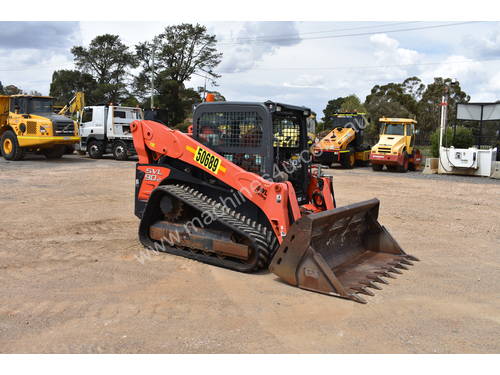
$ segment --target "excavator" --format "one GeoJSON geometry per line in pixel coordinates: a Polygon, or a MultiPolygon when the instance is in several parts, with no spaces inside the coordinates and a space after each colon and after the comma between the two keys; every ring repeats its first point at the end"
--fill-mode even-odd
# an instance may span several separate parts
{"type": "Polygon", "coordinates": [[[332,177],[323,175],[321,167],[313,164],[308,144],[307,121],[312,111],[305,107],[267,101],[263,103],[247,102],[203,102],[196,106],[193,115],[193,132],[191,136],[153,121],[137,120],[130,125],[139,160],[136,166],[135,213],[140,220],[139,239],[147,249],[176,255],[241,272],[255,272],[268,269],[288,284],[307,290],[345,298],[361,303],[366,303],[365,295],[374,295],[373,289],[378,289],[419,259],[405,253],[386,228],[378,222],[379,200],[373,199],[341,207],[336,206],[332,177]]]}

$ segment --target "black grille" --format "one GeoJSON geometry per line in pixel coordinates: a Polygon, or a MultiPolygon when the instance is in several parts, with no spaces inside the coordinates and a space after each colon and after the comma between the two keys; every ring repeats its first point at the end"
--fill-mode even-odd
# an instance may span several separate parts
{"type": "Polygon", "coordinates": [[[27,124],[27,134],[36,134],[37,130],[37,123],[33,121],[28,121],[27,124]]]}
{"type": "Polygon", "coordinates": [[[216,146],[235,148],[260,147],[262,139],[262,118],[255,112],[219,112],[215,113],[205,113],[199,118],[195,136],[204,144],[208,146],[216,146]]]}
{"type": "Polygon", "coordinates": [[[72,122],[56,122],[54,127],[55,129],[55,136],[68,135],[74,135],[74,123],[72,122]]]}
{"type": "Polygon", "coordinates": [[[247,171],[255,173],[260,174],[264,172],[264,160],[261,155],[257,154],[239,153],[225,153],[221,155],[231,162],[239,166],[247,171]]]}

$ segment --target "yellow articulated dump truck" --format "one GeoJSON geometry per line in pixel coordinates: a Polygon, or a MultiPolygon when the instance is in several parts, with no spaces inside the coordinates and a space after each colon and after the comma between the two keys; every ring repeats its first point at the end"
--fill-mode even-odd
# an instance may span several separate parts
{"type": "Polygon", "coordinates": [[[418,170],[422,159],[421,153],[415,146],[415,139],[416,133],[415,126],[418,121],[406,118],[388,118],[384,117],[379,119],[381,126],[381,131],[379,141],[371,150],[370,159],[374,171],[381,171],[385,165],[389,171],[405,172],[418,170]]]}
{"type": "Polygon", "coordinates": [[[66,146],[75,144],[79,142],[78,129],[77,123],[70,118],[53,112],[54,98],[46,96],[15,95],[11,96],[0,96],[0,147],[2,155],[6,160],[21,160],[27,152],[40,152],[49,159],[59,158],[63,156],[66,146]]]}

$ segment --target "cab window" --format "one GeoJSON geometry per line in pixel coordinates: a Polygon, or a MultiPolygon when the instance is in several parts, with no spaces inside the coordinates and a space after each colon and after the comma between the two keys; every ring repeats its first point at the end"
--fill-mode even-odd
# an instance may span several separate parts
{"type": "Polygon", "coordinates": [[[385,123],[384,125],[383,123],[383,134],[390,135],[399,135],[404,136],[404,125],[402,124],[389,124],[385,123]]]}
{"type": "Polygon", "coordinates": [[[28,113],[27,108],[27,103],[28,105],[26,98],[18,97],[11,99],[11,106],[10,111],[12,112],[16,112],[20,114],[28,113]]]}
{"type": "Polygon", "coordinates": [[[82,123],[92,122],[93,109],[91,108],[87,109],[85,109],[82,116],[82,123]]]}
{"type": "Polygon", "coordinates": [[[125,119],[126,117],[126,112],[124,111],[114,111],[114,118],[118,118],[125,119]]]}

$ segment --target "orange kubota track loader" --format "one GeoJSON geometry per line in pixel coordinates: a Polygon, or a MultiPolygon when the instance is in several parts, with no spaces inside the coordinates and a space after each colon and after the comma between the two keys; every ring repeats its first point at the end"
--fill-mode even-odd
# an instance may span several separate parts
{"type": "Polygon", "coordinates": [[[306,123],[310,109],[268,101],[264,103],[216,102],[199,104],[194,111],[192,137],[152,121],[134,121],[131,126],[135,148],[139,157],[136,172],[136,193],[135,212],[140,219],[139,236],[143,246],[243,272],[253,272],[267,268],[289,284],[305,289],[365,302],[360,294],[373,295],[371,288],[380,289],[380,284],[387,283],[385,277],[393,277],[417,259],[405,253],[385,228],[378,223],[379,200],[375,199],[336,208],[331,176],[321,176],[321,169],[311,164],[308,144],[306,123]]]}

